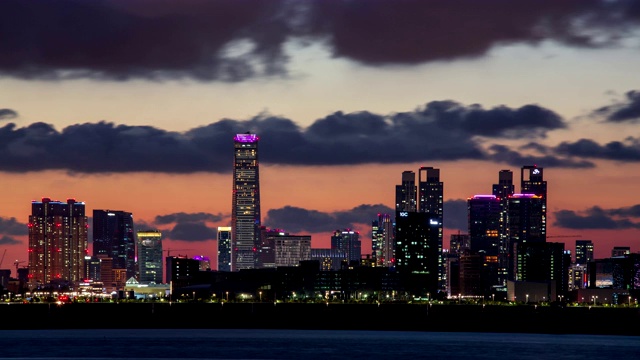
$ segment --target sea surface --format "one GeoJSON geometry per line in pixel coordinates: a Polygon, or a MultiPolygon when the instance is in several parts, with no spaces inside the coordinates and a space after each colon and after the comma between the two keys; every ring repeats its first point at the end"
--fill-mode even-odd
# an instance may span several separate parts
{"type": "Polygon", "coordinates": [[[561,335],[505,333],[425,332],[329,330],[273,330],[169,329],[110,329],[106,330],[0,330],[0,358],[7,359],[194,359],[298,359],[306,360],[321,359],[492,359],[555,359],[640,359],[640,337],[633,336],[581,335],[561,335]]]}

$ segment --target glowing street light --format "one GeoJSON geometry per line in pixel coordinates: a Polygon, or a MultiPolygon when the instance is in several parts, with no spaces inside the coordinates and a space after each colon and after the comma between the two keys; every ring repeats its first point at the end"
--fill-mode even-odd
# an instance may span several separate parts
{"type": "Polygon", "coordinates": [[[230,292],[226,291],[226,300],[228,303],[229,299],[229,293],[230,292]]]}
{"type": "Polygon", "coordinates": [[[262,291],[259,291],[259,299],[261,303],[262,300],[262,291]]]}

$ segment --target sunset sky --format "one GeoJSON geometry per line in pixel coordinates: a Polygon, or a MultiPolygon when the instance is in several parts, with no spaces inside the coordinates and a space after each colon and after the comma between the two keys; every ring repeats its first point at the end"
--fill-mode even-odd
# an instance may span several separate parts
{"type": "Polygon", "coordinates": [[[95,208],[133,212],[136,230],[162,229],[165,249],[182,254],[216,257],[215,228],[230,225],[234,134],[250,131],[260,135],[262,224],[297,234],[311,234],[313,247],[328,247],[331,232],[351,227],[361,232],[364,253],[370,253],[370,224],[378,212],[391,212],[402,171],[427,166],[439,167],[445,195],[445,249],[451,233],[467,232],[466,198],[489,193],[501,169],[512,169],[518,192],[522,165],[542,166],[548,185],[548,241],[563,242],[573,252],[576,238],[594,240],[596,258],[610,257],[612,246],[630,246],[633,253],[640,250],[640,0],[332,0],[320,1],[298,0],[76,0],[4,0],[0,2],[0,255],[7,249],[1,268],[14,268],[14,260],[27,261],[27,223],[32,199],[84,200],[89,217],[95,208]]]}

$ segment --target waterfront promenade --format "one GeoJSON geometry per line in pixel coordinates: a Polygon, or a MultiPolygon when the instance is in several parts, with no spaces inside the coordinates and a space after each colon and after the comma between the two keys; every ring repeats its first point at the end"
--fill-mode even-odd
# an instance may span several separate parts
{"type": "Polygon", "coordinates": [[[285,303],[261,302],[217,303],[195,302],[188,303],[150,302],[105,302],[101,303],[70,303],[0,304],[0,329],[143,329],[147,328],[218,329],[299,329],[336,330],[387,330],[410,331],[531,333],[565,334],[640,335],[640,308],[636,307],[569,306],[453,304],[337,303],[285,303]]]}

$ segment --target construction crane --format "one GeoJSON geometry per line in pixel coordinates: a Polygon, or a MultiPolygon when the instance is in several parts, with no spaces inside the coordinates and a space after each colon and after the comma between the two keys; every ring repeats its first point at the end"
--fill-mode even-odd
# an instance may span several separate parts
{"type": "Polygon", "coordinates": [[[167,253],[167,257],[171,257],[170,256],[171,251],[192,251],[195,249],[167,249],[162,251],[167,253]]]}
{"type": "Polygon", "coordinates": [[[16,270],[16,275],[15,273],[16,278],[18,278],[18,274],[19,264],[27,262],[25,261],[20,261],[16,260],[14,263],[16,270]]]}
{"type": "Polygon", "coordinates": [[[0,266],[1,268],[5,255],[6,255],[7,249],[5,249],[3,253],[2,258],[0,258],[0,266]]]}

